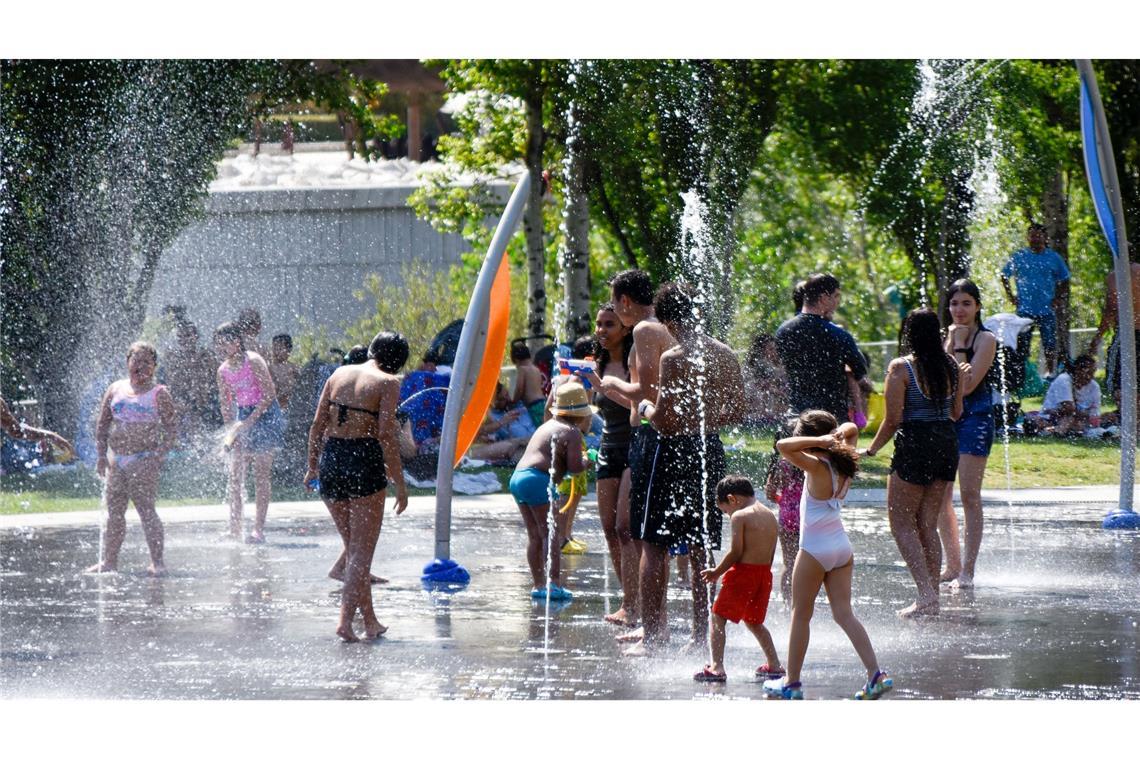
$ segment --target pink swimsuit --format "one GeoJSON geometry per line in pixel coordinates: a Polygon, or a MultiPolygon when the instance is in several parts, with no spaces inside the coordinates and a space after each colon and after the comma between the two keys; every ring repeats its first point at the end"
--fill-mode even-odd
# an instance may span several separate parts
{"type": "MultiPolygon", "coordinates": [[[[141,394],[135,394],[128,379],[115,382],[111,387],[111,395],[110,406],[113,419],[120,424],[150,424],[160,421],[157,402],[157,393],[166,386],[156,384],[153,388],[141,394]]],[[[113,461],[117,467],[124,470],[141,461],[155,455],[154,451],[144,451],[131,454],[114,454],[113,461]]]]}
{"type": "Polygon", "coordinates": [[[242,366],[236,370],[229,369],[228,362],[223,362],[220,368],[221,375],[234,394],[236,403],[240,407],[250,407],[258,405],[262,399],[261,387],[253,371],[247,354],[246,353],[242,366]]]}

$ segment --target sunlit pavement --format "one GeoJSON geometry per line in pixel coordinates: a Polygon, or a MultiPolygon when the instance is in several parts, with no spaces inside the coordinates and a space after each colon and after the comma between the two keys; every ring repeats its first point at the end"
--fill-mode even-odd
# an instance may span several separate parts
{"type": "MultiPolygon", "coordinates": [[[[525,533],[516,509],[506,494],[456,499],[451,555],[471,572],[471,585],[454,594],[425,591],[419,577],[434,547],[432,498],[415,498],[405,515],[387,514],[373,570],[392,582],[374,587],[378,616],[391,630],[377,643],[343,644],[335,635],[340,585],[325,576],[340,550],[340,541],[320,502],[272,504],[266,544],[252,547],[222,538],[227,511],[221,506],[164,509],[168,577],[151,580],[142,532],[132,511],[118,575],[81,575],[97,559],[98,521],[92,512],[0,517],[0,695],[6,698],[279,699],[764,699],[752,673],[763,657],[747,629],[729,626],[726,685],[703,685],[691,681],[708,656],[679,652],[689,635],[690,603],[674,569],[670,593],[671,644],[664,655],[646,660],[624,658],[603,615],[617,608],[619,593],[592,502],[582,504],[574,534],[590,548],[586,555],[564,557],[565,585],[575,593],[572,604],[552,611],[548,627],[543,605],[531,602],[524,554],[525,533]]],[[[1036,494],[1015,491],[1011,508],[1003,491],[988,492],[984,542],[975,591],[942,594],[942,616],[919,622],[899,620],[894,612],[913,601],[913,586],[889,533],[881,492],[856,492],[843,515],[857,555],[853,594],[856,613],[867,627],[882,666],[896,679],[891,699],[1137,698],[1140,692],[1140,535],[1100,528],[1113,489],[1054,489],[1036,494]]],[[[864,679],[857,657],[820,598],[803,676],[806,699],[839,699],[852,695],[864,679]]],[[[789,613],[775,592],[767,622],[782,655],[786,650],[789,613]]]]}

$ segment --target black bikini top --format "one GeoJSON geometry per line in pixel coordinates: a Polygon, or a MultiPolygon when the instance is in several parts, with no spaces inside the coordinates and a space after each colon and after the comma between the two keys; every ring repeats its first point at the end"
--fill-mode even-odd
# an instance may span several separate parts
{"type": "Polygon", "coordinates": [[[339,402],[329,401],[330,405],[338,407],[337,421],[338,425],[344,425],[347,419],[347,412],[351,410],[367,414],[379,419],[379,414],[378,410],[371,410],[350,406],[339,402]]]}

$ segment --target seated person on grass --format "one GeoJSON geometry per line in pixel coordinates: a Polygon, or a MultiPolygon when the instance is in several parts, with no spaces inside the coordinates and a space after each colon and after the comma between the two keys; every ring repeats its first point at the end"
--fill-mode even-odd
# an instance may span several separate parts
{"type": "Polygon", "coordinates": [[[756,670],[756,677],[779,678],[785,674],[771,636],[764,624],[772,586],[771,566],[777,542],[777,520],[770,510],[757,502],[751,480],[741,475],[728,475],[716,485],[716,500],[718,508],[729,516],[732,536],[730,549],[715,568],[702,570],[701,577],[705,583],[714,583],[723,575],[724,580],[712,608],[710,627],[710,640],[713,662],[694,675],[694,680],[705,682],[724,682],[727,678],[723,663],[726,633],[725,628],[726,619],[736,623],[742,621],[755,636],[767,661],[756,670]]]}
{"type": "Polygon", "coordinates": [[[543,423],[543,413],[546,402],[546,396],[544,392],[542,373],[534,363],[529,348],[523,343],[514,343],[511,347],[511,360],[516,368],[516,382],[511,398],[512,403],[522,402],[527,409],[536,427],[543,423]]]}
{"type": "Polygon", "coordinates": [[[1101,393],[1099,386],[1093,378],[1096,368],[1096,360],[1092,356],[1082,355],[1073,361],[1070,372],[1060,373],[1048,387],[1038,419],[1039,424],[1053,427],[1053,432],[1058,435],[1080,434],[1090,427],[1094,427],[1099,424],[1101,393]]]}

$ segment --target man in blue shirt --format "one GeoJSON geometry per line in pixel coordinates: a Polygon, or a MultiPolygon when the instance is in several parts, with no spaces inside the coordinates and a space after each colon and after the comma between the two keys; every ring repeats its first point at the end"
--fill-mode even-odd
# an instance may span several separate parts
{"type": "MultiPolygon", "coordinates": [[[[1058,355],[1057,332],[1055,312],[1059,298],[1067,296],[1069,289],[1070,271],[1062,258],[1055,250],[1046,247],[1046,235],[1044,225],[1030,224],[1028,231],[1028,246],[1013,253],[1002,269],[1002,284],[1010,301],[1015,305],[1018,316],[1032,319],[1039,330],[1041,341],[1045,354],[1047,376],[1054,376],[1058,355]],[[1010,276],[1015,280],[1017,288],[1016,296],[1010,289],[1010,276]]],[[[1028,343],[1031,338],[1032,328],[1018,337],[1018,353],[1028,356],[1028,343]]]]}

